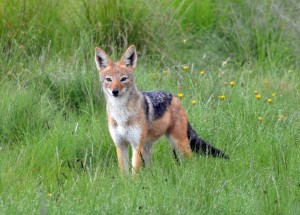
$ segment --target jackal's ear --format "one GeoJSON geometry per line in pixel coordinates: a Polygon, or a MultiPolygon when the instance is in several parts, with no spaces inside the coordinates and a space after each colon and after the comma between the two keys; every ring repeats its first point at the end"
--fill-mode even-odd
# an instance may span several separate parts
{"type": "Polygon", "coordinates": [[[95,47],[95,59],[96,65],[98,69],[99,70],[103,69],[111,65],[112,63],[112,62],[108,55],[101,49],[97,47],[96,49],[95,47]]]}
{"type": "Polygon", "coordinates": [[[137,56],[136,49],[135,45],[131,45],[125,52],[122,57],[120,61],[120,63],[127,66],[128,67],[130,67],[135,68],[137,61],[137,56]]]}

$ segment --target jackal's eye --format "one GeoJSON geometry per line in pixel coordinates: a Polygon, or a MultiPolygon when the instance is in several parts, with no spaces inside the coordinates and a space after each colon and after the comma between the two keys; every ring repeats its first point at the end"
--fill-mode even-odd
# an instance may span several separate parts
{"type": "Polygon", "coordinates": [[[106,78],[107,83],[108,82],[111,82],[113,80],[110,78],[106,78]]]}
{"type": "Polygon", "coordinates": [[[123,82],[127,80],[127,77],[122,77],[120,81],[123,82]]]}

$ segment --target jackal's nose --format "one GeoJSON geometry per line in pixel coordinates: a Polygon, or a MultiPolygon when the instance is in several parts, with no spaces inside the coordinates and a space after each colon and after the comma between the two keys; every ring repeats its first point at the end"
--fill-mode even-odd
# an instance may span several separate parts
{"type": "Polygon", "coordinates": [[[120,91],[116,88],[112,90],[113,97],[114,95],[115,97],[118,96],[119,92],[120,91]]]}

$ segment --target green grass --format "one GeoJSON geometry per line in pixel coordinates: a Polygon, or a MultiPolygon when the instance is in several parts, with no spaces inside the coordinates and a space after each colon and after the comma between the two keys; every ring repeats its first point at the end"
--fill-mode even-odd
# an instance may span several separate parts
{"type": "Polygon", "coordinates": [[[300,159],[299,132],[300,128],[299,27],[299,20],[292,18],[299,16],[296,0],[288,3],[277,1],[191,1],[140,1],[132,6],[131,2],[85,0],[72,2],[64,1],[5,1],[0,2],[0,98],[0,214],[195,214],[300,214],[300,159]],[[115,150],[108,132],[104,98],[99,83],[93,57],[94,47],[98,46],[104,49],[116,60],[130,43],[136,43],[139,56],[135,79],[140,90],[150,90],[159,89],[169,91],[174,94],[183,93],[181,101],[188,113],[189,120],[200,136],[230,155],[230,160],[216,159],[195,154],[190,161],[184,159],[180,166],[174,160],[167,140],[163,137],[154,147],[152,168],[143,170],[137,177],[120,177],[115,150]],[[255,98],[255,90],[261,95],[261,99],[255,98]],[[189,65],[189,70],[183,70],[182,65],[189,65]],[[200,16],[196,16],[196,11],[202,11],[200,16]],[[228,84],[234,80],[234,87],[228,84]],[[225,95],[224,101],[218,96],[225,95]],[[268,104],[268,98],[272,98],[272,102],[268,104]]]}

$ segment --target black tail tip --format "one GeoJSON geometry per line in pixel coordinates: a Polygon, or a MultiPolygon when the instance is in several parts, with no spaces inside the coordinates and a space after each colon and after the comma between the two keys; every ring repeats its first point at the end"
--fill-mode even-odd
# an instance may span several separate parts
{"type": "Polygon", "coordinates": [[[229,155],[225,154],[222,156],[222,158],[230,160],[228,159],[230,159],[229,155]]]}
{"type": "Polygon", "coordinates": [[[229,155],[225,154],[225,153],[220,151],[219,153],[213,155],[214,157],[218,157],[226,159],[230,160],[228,159],[230,159],[229,155]]]}

